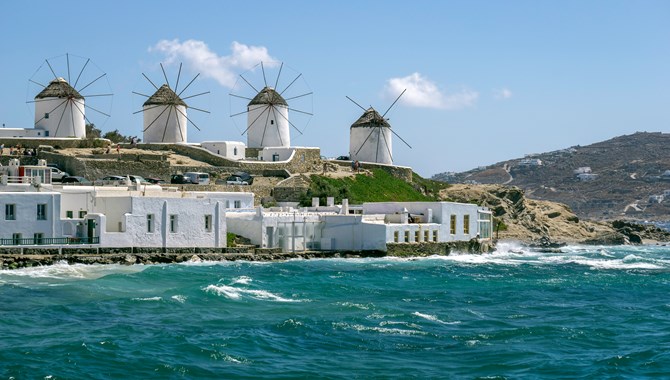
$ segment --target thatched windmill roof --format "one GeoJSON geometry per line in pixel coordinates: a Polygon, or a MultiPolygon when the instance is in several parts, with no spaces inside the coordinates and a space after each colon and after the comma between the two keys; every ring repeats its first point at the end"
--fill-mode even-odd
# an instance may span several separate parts
{"type": "Polygon", "coordinates": [[[367,109],[359,119],[351,125],[351,128],[365,128],[382,127],[391,128],[390,124],[373,108],[371,107],[367,109]]]}
{"type": "Polygon", "coordinates": [[[284,98],[271,87],[265,87],[249,102],[248,106],[255,105],[280,105],[288,107],[288,104],[284,98]]]}
{"type": "Polygon", "coordinates": [[[166,84],[163,84],[153,95],[146,100],[143,106],[156,105],[180,105],[186,107],[188,107],[186,103],[166,84]]]}
{"type": "Polygon", "coordinates": [[[64,78],[59,77],[51,81],[48,86],[43,89],[40,93],[35,96],[35,99],[54,98],[64,98],[85,99],[82,95],[70,85],[67,82],[64,78]]]}

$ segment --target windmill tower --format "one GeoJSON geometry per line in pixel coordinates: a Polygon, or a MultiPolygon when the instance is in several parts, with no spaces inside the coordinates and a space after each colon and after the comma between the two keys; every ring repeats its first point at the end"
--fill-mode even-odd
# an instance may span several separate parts
{"type": "Polygon", "coordinates": [[[159,87],[154,84],[144,73],[142,74],[156,90],[151,96],[145,95],[134,91],[133,93],[149,98],[143,104],[143,109],[134,113],[143,112],[143,141],[146,143],[183,143],[187,142],[187,127],[189,122],[200,131],[196,124],[187,116],[187,109],[192,109],[206,113],[210,113],[208,111],[193,107],[187,105],[183,100],[210,93],[209,91],[182,98],[180,96],[195,80],[200,75],[198,74],[178,93],[176,92],[178,88],[182,65],[180,64],[174,91],[171,87],[162,64],[160,64],[166,83],[159,87]]]}
{"type": "Polygon", "coordinates": [[[278,147],[291,147],[289,117],[289,106],[285,99],[276,91],[272,88],[266,86],[251,100],[247,106],[247,146],[251,148],[278,147]]]}
{"type": "Polygon", "coordinates": [[[232,104],[233,99],[249,101],[244,106],[246,110],[232,114],[231,117],[246,114],[245,129],[241,134],[247,133],[247,144],[248,148],[285,147],[291,147],[291,127],[302,134],[301,130],[290,120],[297,116],[312,115],[312,113],[297,108],[307,106],[306,102],[311,102],[312,91],[304,92],[298,85],[294,86],[302,74],[298,74],[289,84],[280,91],[278,86],[284,64],[280,63],[274,86],[268,85],[265,66],[262,61],[248,72],[240,75],[242,82],[238,81],[231,92],[231,111],[238,107],[232,104]],[[260,91],[251,83],[260,81],[260,77],[249,81],[244,74],[251,75],[259,65],[261,69],[263,86],[260,91]],[[288,101],[302,102],[295,106],[290,106],[288,101]],[[245,91],[252,90],[252,94],[246,94],[245,91]]]}
{"type": "MultiPolygon", "coordinates": [[[[30,84],[39,86],[40,90],[34,98],[27,101],[27,103],[34,103],[34,128],[44,130],[44,137],[63,137],[86,138],[86,124],[93,124],[89,119],[88,110],[97,115],[110,116],[108,112],[111,107],[111,99],[112,95],[109,90],[109,83],[105,86],[104,81],[99,81],[107,75],[100,72],[94,64],[89,64],[91,60],[66,54],[60,57],[45,59],[45,63],[41,66],[29,80],[30,84]],[[73,85],[70,84],[71,64],[71,57],[75,67],[80,65],[81,67],[73,85]],[[62,76],[57,75],[58,71],[62,76]]],[[[30,93],[34,93],[34,89],[30,89],[30,93]]]]}
{"type": "Polygon", "coordinates": [[[85,98],[76,90],[62,77],[58,77],[49,83],[40,93],[35,96],[35,106],[34,125],[36,129],[44,129],[46,137],[67,137],[86,138],[85,119],[85,98]]]}
{"type": "Polygon", "coordinates": [[[396,133],[392,130],[391,126],[384,117],[406,91],[403,91],[388,109],[385,113],[380,115],[375,109],[371,107],[367,109],[364,108],[347,96],[348,99],[365,111],[363,115],[355,122],[350,126],[350,147],[349,151],[351,160],[356,161],[393,165],[392,146],[392,135],[396,136],[404,143],[411,148],[409,144],[396,133]]]}

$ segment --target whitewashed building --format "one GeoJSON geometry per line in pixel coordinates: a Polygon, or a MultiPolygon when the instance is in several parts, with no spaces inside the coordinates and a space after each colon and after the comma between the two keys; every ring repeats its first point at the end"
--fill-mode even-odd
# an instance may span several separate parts
{"type": "Polygon", "coordinates": [[[346,199],[341,206],[314,207],[300,210],[291,208],[257,209],[253,211],[242,211],[228,215],[229,231],[249,238],[253,243],[265,248],[281,248],[285,251],[320,250],[374,250],[385,251],[388,243],[411,243],[467,241],[473,239],[490,239],[492,234],[492,215],[489,210],[476,205],[448,202],[397,202],[367,203],[363,204],[358,214],[352,214],[346,199]]]}
{"type": "MultiPolygon", "coordinates": [[[[191,192],[179,191],[175,188],[164,189],[159,186],[135,184],[123,187],[103,186],[63,186],[55,187],[49,183],[41,183],[40,177],[8,176],[9,170],[0,170],[3,174],[0,186],[0,210],[5,214],[0,216],[0,245],[91,244],[102,247],[226,247],[226,212],[243,209],[253,209],[254,194],[238,192],[191,192]]],[[[41,167],[20,167],[19,171],[35,174],[41,167]]]]}
{"type": "Polygon", "coordinates": [[[243,142],[233,141],[204,141],[201,143],[201,147],[213,153],[221,156],[228,159],[235,160],[244,160],[246,156],[246,147],[243,142]]]}

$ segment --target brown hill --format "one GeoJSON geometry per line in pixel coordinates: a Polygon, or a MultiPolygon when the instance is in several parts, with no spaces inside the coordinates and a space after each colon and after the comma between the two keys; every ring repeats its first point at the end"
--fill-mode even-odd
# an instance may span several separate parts
{"type": "Polygon", "coordinates": [[[601,220],[628,219],[665,221],[670,219],[670,190],[665,197],[664,192],[670,189],[670,165],[670,134],[639,132],[586,146],[578,146],[547,153],[530,155],[522,159],[515,159],[460,173],[443,173],[435,175],[432,179],[455,183],[504,184],[520,187],[529,198],[552,201],[566,204],[581,218],[601,220]]]}

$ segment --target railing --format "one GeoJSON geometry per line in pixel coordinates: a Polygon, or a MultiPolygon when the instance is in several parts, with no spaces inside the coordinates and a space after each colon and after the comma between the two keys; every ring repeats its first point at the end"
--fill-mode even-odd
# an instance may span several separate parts
{"type": "Polygon", "coordinates": [[[95,244],[99,244],[99,237],[64,237],[62,238],[21,238],[17,239],[11,238],[0,238],[0,246],[34,245],[72,245],[95,244]]]}

